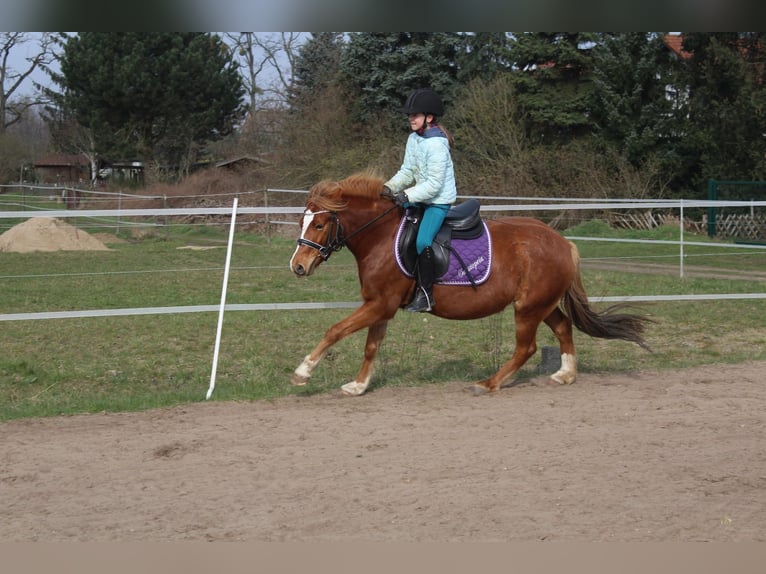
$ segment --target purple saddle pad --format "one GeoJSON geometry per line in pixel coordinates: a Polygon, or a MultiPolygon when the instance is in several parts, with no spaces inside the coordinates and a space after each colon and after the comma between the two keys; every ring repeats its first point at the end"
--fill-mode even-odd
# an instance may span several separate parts
{"type": "MultiPolygon", "coordinates": [[[[435,280],[436,284],[468,286],[476,285],[486,282],[490,275],[492,258],[492,247],[491,238],[486,223],[482,220],[483,233],[474,239],[462,239],[453,237],[450,242],[451,247],[449,257],[449,262],[446,272],[435,280]]],[[[394,242],[394,253],[397,264],[402,272],[409,277],[414,276],[406,270],[399,251],[399,239],[403,231],[405,223],[403,219],[394,242]]]]}

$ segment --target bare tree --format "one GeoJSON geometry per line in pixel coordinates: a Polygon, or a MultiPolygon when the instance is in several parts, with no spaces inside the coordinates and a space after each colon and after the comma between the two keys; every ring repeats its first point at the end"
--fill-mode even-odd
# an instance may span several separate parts
{"type": "Polygon", "coordinates": [[[235,55],[242,68],[242,75],[249,100],[249,114],[255,114],[259,109],[281,107],[287,100],[287,94],[293,78],[293,65],[300,45],[303,39],[299,32],[284,32],[269,34],[251,32],[225,33],[226,38],[235,51],[235,55]]]}
{"type": "Polygon", "coordinates": [[[54,50],[56,43],[52,33],[43,33],[38,36],[23,32],[0,32],[0,134],[4,133],[7,128],[21,120],[26,110],[35,105],[40,104],[41,100],[35,97],[15,97],[23,82],[36,70],[44,68],[51,64],[56,57],[54,50]],[[25,64],[18,69],[14,68],[11,64],[11,53],[22,49],[27,43],[36,42],[36,46],[31,55],[25,57],[25,64]]]}
{"type": "Polygon", "coordinates": [[[275,73],[276,77],[271,86],[271,92],[280,103],[286,102],[288,91],[293,81],[294,65],[299,47],[304,40],[299,32],[281,32],[278,37],[266,38],[262,46],[275,73]]]}
{"type": "Polygon", "coordinates": [[[256,49],[257,40],[254,32],[242,32],[238,33],[226,33],[225,37],[233,48],[236,60],[240,65],[243,82],[249,102],[248,112],[251,116],[256,112],[258,97],[263,91],[260,85],[260,79],[268,62],[268,58],[256,49]]]}
{"type": "Polygon", "coordinates": [[[300,33],[292,32],[271,33],[240,32],[224,34],[226,41],[232,47],[236,61],[240,64],[240,71],[248,100],[248,111],[246,121],[237,134],[236,145],[241,152],[256,153],[272,148],[280,137],[281,126],[293,77],[294,64],[302,38],[300,33]]]}

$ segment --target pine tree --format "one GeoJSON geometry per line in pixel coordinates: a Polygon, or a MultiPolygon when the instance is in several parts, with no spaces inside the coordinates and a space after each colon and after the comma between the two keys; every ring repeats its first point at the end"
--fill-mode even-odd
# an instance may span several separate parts
{"type": "MultiPolygon", "coordinates": [[[[604,34],[593,50],[594,62],[591,113],[596,139],[604,145],[612,146],[635,167],[639,167],[651,157],[666,155],[674,138],[673,115],[674,101],[667,97],[667,89],[674,89],[677,80],[674,76],[672,59],[662,40],[662,35],[658,33],[632,32],[628,33],[604,34]]],[[[670,157],[664,157],[664,163],[668,166],[675,161],[670,157]]]]}
{"type": "Polygon", "coordinates": [[[395,112],[401,105],[408,94],[418,88],[429,87],[440,93],[447,107],[457,86],[457,75],[456,56],[460,41],[459,34],[438,32],[400,33],[365,33],[351,33],[342,61],[342,69],[345,80],[358,96],[357,116],[362,120],[375,117],[382,111],[395,112]]]}
{"type": "Polygon", "coordinates": [[[106,33],[84,32],[67,39],[61,59],[61,74],[56,78],[62,89],[58,102],[65,117],[72,118],[89,131],[98,152],[111,158],[151,160],[161,165],[188,167],[198,147],[227,135],[233,130],[242,113],[242,82],[230,52],[217,35],[205,33],[146,33],[134,32],[106,33]]]}
{"type": "Polygon", "coordinates": [[[688,106],[682,111],[685,122],[685,137],[680,146],[688,170],[680,175],[683,185],[700,192],[705,189],[708,178],[740,180],[766,179],[766,93],[766,33],[689,33],[684,35],[684,48],[693,55],[686,63],[685,72],[689,93],[688,106]]]}
{"type": "Polygon", "coordinates": [[[310,37],[299,49],[293,69],[294,79],[290,92],[289,103],[292,110],[298,112],[312,104],[312,100],[332,85],[337,82],[340,72],[340,64],[344,46],[343,34],[334,32],[312,33],[310,37]]]}
{"type": "Polygon", "coordinates": [[[514,75],[517,100],[526,118],[527,135],[534,141],[546,144],[563,143],[591,132],[592,124],[588,114],[593,86],[591,81],[592,63],[592,49],[597,36],[591,33],[520,33],[515,35],[510,50],[511,58],[517,68],[514,75]]]}
{"type": "Polygon", "coordinates": [[[509,50],[511,38],[507,32],[469,32],[461,35],[462,44],[457,55],[458,71],[458,78],[462,86],[477,78],[487,82],[492,81],[497,75],[508,72],[512,67],[509,50]]]}

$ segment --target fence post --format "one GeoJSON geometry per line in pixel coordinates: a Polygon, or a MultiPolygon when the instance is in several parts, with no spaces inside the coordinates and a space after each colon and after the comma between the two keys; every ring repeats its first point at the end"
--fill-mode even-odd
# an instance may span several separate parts
{"type": "MultiPolygon", "coordinates": [[[[122,190],[118,190],[118,210],[122,211],[122,190]]],[[[115,232],[116,236],[119,233],[121,220],[120,221],[120,216],[118,213],[117,220],[117,224],[115,232]]]]}
{"type": "Polygon", "coordinates": [[[265,188],[263,194],[264,192],[264,207],[266,208],[265,219],[266,225],[266,229],[267,243],[270,244],[271,237],[270,230],[271,230],[270,223],[270,215],[268,210],[269,206],[268,193],[268,188],[265,188]]]}
{"type": "Polygon", "coordinates": [[[227,287],[230,268],[231,256],[234,236],[236,225],[238,199],[236,196],[233,201],[231,220],[227,248],[221,297],[219,308],[219,314],[215,341],[213,361],[209,386],[206,396],[206,400],[210,399],[214,389],[215,385],[220,345],[226,298],[227,287]]]}
{"type": "MultiPolygon", "coordinates": [[[[712,238],[716,235],[716,225],[717,211],[715,206],[712,205],[708,207],[708,217],[707,230],[708,236],[712,238]]],[[[717,182],[713,179],[709,179],[708,184],[708,201],[717,201],[717,182]]]]}
{"type": "Polygon", "coordinates": [[[683,199],[680,199],[680,218],[680,238],[679,242],[680,248],[680,277],[683,278],[684,276],[684,208],[683,199]]]}

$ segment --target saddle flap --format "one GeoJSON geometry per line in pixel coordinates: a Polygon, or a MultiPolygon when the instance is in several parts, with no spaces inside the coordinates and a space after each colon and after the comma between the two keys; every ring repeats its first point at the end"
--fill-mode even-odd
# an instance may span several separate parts
{"type": "Polygon", "coordinates": [[[445,223],[454,230],[459,231],[471,230],[478,226],[481,222],[480,211],[480,204],[478,200],[474,199],[470,199],[462,203],[452,207],[450,209],[445,217],[445,223]]]}

